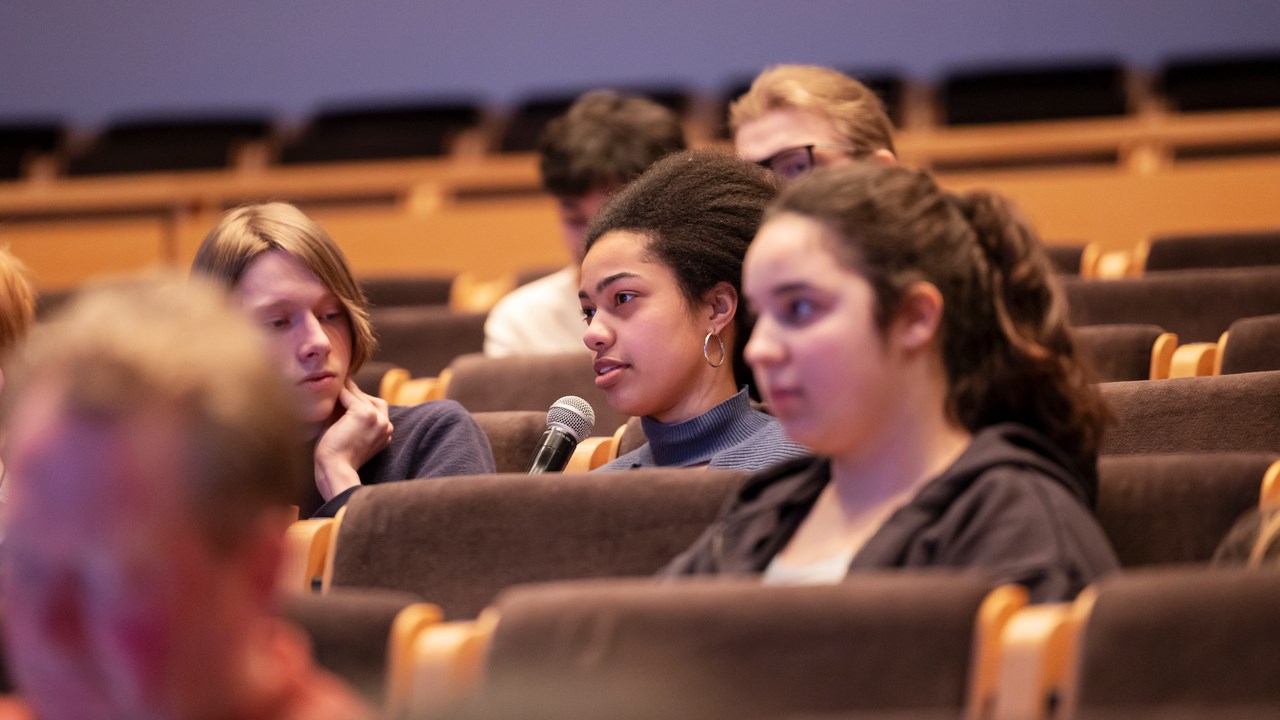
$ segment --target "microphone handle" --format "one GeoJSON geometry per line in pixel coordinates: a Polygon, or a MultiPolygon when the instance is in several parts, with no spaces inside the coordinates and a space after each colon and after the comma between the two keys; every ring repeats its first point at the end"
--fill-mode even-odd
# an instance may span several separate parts
{"type": "Polygon", "coordinates": [[[528,474],[534,475],[549,472],[561,472],[566,467],[571,456],[578,443],[570,433],[556,427],[549,427],[544,433],[535,452],[528,474]]]}

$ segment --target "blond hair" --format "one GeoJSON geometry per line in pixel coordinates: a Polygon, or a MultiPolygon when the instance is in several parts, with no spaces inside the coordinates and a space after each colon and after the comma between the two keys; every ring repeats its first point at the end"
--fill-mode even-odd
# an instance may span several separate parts
{"type": "Polygon", "coordinates": [[[760,118],[773,110],[796,109],[815,114],[827,120],[858,155],[869,155],[881,149],[894,153],[892,126],[881,100],[863,83],[830,68],[806,65],[778,65],[766,69],[755,78],[749,90],[730,105],[730,128],[735,134],[742,125],[760,118]]]}
{"type": "Polygon", "coordinates": [[[0,247],[0,356],[7,355],[27,333],[34,321],[35,313],[35,293],[31,284],[29,271],[25,265],[6,248],[0,247]]]}
{"type": "Polygon", "coordinates": [[[377,345],[370,319],[367,299],[355,280],[342,251],[322,227],[296,207],[287,203],[276,202],[239,207],[226,213],[201,244],[192,266],[193,273],[201,273],[234,290],[253,259],[270,250],[280,250],[298,259],[338,298],[350,320],[352,332],[352,358],[348,371],[353,374],[370,358],[377,345]]]}
{"type": "Polygon", "coordinates": [[[298,502],[304,466],[297,455],[301,426],[295,400],[273,362],[261,331],[229,302],[223,289],[197,277],[187,281],[172,273],[100,280],[92,283],[32,332],[15,361],[4,403],[8,422],[31,387],[52,388],[62,412],[124,427],[147,411],[173,411],[180,419],[188,466],[174,482],[182,484],[186,504],[213,548],[229,550],[240,546],[246,530],[261,513],[298,502]]]}

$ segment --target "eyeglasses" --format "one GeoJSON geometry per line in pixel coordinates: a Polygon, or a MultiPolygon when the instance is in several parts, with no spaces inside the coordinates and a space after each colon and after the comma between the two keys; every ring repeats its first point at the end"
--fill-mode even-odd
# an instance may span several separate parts
{"type": "Polygon", "coordinates": [[[819,148],[835,150],[853,155],[856,151],[852,148],[821,144],[810,144],[802,146],[787,148],[757,162],[757,164],[788,179],[795,179],[810,172],[816,165],[814,149],[819,148]]]}

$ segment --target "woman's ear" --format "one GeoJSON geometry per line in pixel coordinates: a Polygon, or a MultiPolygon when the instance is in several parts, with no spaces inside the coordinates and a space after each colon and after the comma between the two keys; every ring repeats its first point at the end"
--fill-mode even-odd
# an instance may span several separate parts
{"type": "Polygon", "coordinates": [[[900,298],[895,316],[891,324],[891,337],[895,339],[898,346],[907,351],[915,351],[925,347],[937,336],[941,323],[944,304],[944,300],[939,290],[931,283],[921,281],[910,284],[900,298]]]}
{"type": "Polygon", "coordinates": [[[704,302],[709,311],[707,318],[710,324],[710,329],[718,334],[723,331],[726,326],[731,326],[735,317],[738,304],[738,292],[731,283],[721,281],[714,286],[703,295],[704,302]]]}

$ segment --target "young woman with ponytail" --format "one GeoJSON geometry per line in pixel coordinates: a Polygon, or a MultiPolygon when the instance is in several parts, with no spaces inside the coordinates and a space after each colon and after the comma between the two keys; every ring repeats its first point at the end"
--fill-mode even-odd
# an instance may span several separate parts
{"type": "Polygon", "coordinates": [[[1070,599],[1095,578],[1116,568],[1118,562],[1090,511],[1096,495],[1096,456],[1106,410],[1073,346],[1063,301],[1038,240],[999,197],[982,192],[959,197],[941,191],[926,173],[869,163],[819,170],[789,186],[771,207],[744,263],[744,292],[758,319],[745,353],[770,409],[791,438],[818,453],[753,477],[697,543],[665,570],[667,575],[762,573],[767,583],[838,582],[853,572],[900,567],[985,569],[1001,581],[1022,583],[1038,602],[1070,599]]]}

